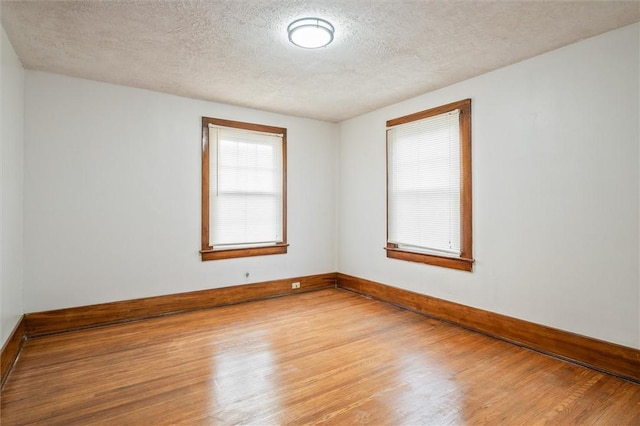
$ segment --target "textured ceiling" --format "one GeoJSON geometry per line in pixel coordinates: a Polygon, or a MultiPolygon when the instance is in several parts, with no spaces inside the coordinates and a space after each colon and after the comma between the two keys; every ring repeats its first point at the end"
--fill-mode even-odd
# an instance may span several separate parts
{"type": "Polygon", "coordinates": [[[1,1],[0,8],[2,25],[25,68],[50,72],[288,114],[336,122],[463,80],[640,20],[640,1],[484,1],[314,0],[108,1],[1,1]],[[292,20],[309,16],[317,16],[331,21],[336,28],[335,41],[327,48],[312,50],[298,49],[287,41],[286,27],[292,20]]]}

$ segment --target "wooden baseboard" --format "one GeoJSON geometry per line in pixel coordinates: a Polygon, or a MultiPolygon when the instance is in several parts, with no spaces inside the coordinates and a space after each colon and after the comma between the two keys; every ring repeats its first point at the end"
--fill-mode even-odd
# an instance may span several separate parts
{"type": "Polygon", "coordinates": [[[0,390],[1,390],[22,348],[25,338],[26,340],[25,316],[23,315],[17,323],[8,339],[2,347],[0,355],[0,390]]]}
{"type": "Polygon", "coordinates": [[[336,287],[336,273],[323,274],[242,285],[154,297],[77,307],[25,314],[26,338],[56,333],[112,324],[201,309],[233,304],[302,292],[336,287]],[[292,282],[300,282],[300,289],[292,290],[291,286],[292,282]]]}
{"type": "Polygon", "coordinates": [[[640,350],[619,345],[530,322],[432,297],[397,288],[383,284],[339,273],[337,273],[337,287],[375,298],[485,334],[541,352],[568,360],[636,382],[640,382],[640,350]]]}

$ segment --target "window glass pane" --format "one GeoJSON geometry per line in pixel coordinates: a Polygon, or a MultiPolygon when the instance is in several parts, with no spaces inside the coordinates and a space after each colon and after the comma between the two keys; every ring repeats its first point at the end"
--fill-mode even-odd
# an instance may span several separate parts
{"type": "Polygon", "coordinates": [[[275,242],[281,240],[280,229],[280,213],[282,205],[281,198],[269,195],[246,196],[242,195],[223,195],[216,198],[212,206],[215,213],[213,224],[212,245],[244,245],[275,242]]]}
{"type": "Polygon", "coordinates": [[[245,246],[276,243],[282,241],[283,219],[282,211],[283,207],[282,136],[246,130],[220,127],[212,127],[209,132],[211,145],[210,176],[210,243],[214,248],[224,246],[245,246]]]}
{"type": "Polygon", "coordinates": [[[389,242],[421,250],[454,254],[460,254],[460,155],[459,110],[393,127],[388,132],[389,183],[388,193],[389,213],[388,211],[389,242]]]}

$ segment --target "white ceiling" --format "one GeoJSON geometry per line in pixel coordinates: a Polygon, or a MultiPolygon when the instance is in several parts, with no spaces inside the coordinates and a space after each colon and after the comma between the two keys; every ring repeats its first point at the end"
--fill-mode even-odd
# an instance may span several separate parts
{"type": "Polygon", "coordinates": [[[117,1],[1,1],[2,24],[25,69],[40,70],[201,99],[336,122],[463,80],[640,20],[640,1],[494,1],[306,0],[117,1]],[[292,20],[309,16],[327,19],[336,27],[335,41],[327,48],[312,50],[299,49],[288,42],[285,28],[292,20]]]}

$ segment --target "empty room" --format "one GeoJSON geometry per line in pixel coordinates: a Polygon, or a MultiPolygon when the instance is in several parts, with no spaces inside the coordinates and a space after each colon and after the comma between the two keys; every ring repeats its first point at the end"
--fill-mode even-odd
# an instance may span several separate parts
{"type": "Polygon", "coordinates": [[[109,1],[0,0],[1,41],[0,418],[1,425],[352,424],[388,425],[563,424],[640,425],[640,1],[311,0],[109,1]]]}

